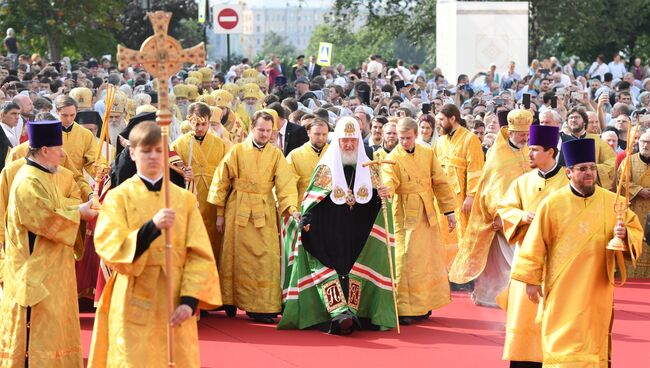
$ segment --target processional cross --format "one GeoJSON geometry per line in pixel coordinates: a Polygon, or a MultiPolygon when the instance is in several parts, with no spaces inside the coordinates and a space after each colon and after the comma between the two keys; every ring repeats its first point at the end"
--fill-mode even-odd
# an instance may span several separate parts
{"type": "MultiPolygon", "coordinates": [[[[147,72],[158,81],[158,110],[156,114],[156,122],[161,126],[164,163],[163,172],[163,182],[164,204],[165,208],[170,208],[169,181],[169,126],[172,121],[172,114],[169,109],[169,86],[168,81],[171,76],[180,70],[184,63],[203,64],[206,58],[205,46],[203,42],[189,49],[183,49],[179,42],[167,34],[172,13],[160,11],[147,13],[155,34],[145,40],[139,51],[133,50],[118,44],[117,58],[119,70],[125,70],[129,65],[141,64],[147,72]]],[[[172,271],[172,250],[170,230],[168,228],[165,232],[166,256],[166,270],[168,305],[168,320],[174,312],[173,280],[172,271]]],[[[175,365],[174,343],[174,330],[168,321],[168,364],[171,367],[175,365]]]]}

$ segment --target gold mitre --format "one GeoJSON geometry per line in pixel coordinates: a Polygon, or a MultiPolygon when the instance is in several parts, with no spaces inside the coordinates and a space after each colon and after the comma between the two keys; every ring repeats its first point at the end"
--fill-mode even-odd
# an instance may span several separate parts
{"type": "Polygon", "coordinates": [[[188,99],[188,90],[186,85],[182,84],[177,84],[177,85],[173,87],[174,94],[178,100],[178,98],[188,99]]]}
{"type": "Polygon", "coordinates": [[[202,82],[211,82],[213,77],[213,72],[211,68],[205,67],[198,69],[202,76],[202,82]]]}
{"type": "Polygon", "coordinates": [[[188,74],[188,78],[196,78],[198,81],[202,81],[203,79],[203,75],[200,71],[196,70],[197,71],[189,71],[188,74]]]}
{"type": "Polygon", "coordinates": [[[260,99],[260,96],[261,92],[258,84],[254,83],[248,83],[243,86],[243,99],[250,98],[260,99]]]}
{"type": "Polygon", "coordinates": [[[136,115],[136,113],[137,103],[135,99],[129,98],[128,98],[126,102],[126,106],[125,106],[127,114],[131,117],[136,115]]]}
{"type": "Polygon", "coordinates": [[[533,121],[533,115],[530,111],[521,109],[516,109],[509,112],[507,116],[508,126],[508,130],[511,131],[528,132],[533,121]]]}
{"type": "Polygon", "coordinates": [[[78,109],[92,109],[92,98],[93,94],[91,89],[84,87],[78,87],[73,89],[69,92],[69,96],[76,100],[78,105],[78,109]]]}
{"type": "Polygon", "coordinates": [[[268,87],[268,81],[267,77],[263,74],[258,74],[257,78],[256,76],[256,81],[259,86],[262,87],[268,87]]]}
{"type": "Polygon", "coordinates": [[[226,84],[222,85],[221,89],[228,91],[232,96],[238,96],[241,89],[237,84],[233,83],[224,83],[226,84]]]}
{"type": "Polygon", "coordinates": [[[189,77],[185,79],[184,83],[187,85],[193,85],[199,87],[197,86],[201,85],[201,80],[195,77],[189,77]]]}
{"type": "Polygon", "coordinates": [[[216,99],[213,95],[205,93],[204,94],[199,96],[196,101],[198,102],[202,102],[208,105],[209,106],[215,106],[216,100],[216,99]]]}
{"type": "Polygon", "coordinates": [[[209,121],[212,122],[221,122],[221,119],[223,115],[223,111],[221,108],[214,106],[210,106],[211,114],[209,121]]]}
{"type": "Polygon", "coordinates": [[[233,95],[226,90],[224,89],[218,89],[220,90],[216,90],[212,93],[215,98],[215,106],[222,108],[231,108],[231,105],[233,101],[233,95]]]}
{"type": "Polygon", "coordinates": [[[111,107],[111,113],[119,113],[121,114],[125,112],[125,110],[127,102],[127,98],[125,94],[119,91],[115,93],[112,106],[111,107]]]}
{"type": "Polygon", "coordinates": [[[259,74],[259,72],[255,69],[250,68],[245,70],[242,73],[242,78],[251,79],[256,79],[259,74]]]}
{"type": "Polygon", "coordinates": [[[198,86],[196,85],[190,84],[186,85],[186,86],[188,93],[188,100],[194,102],[199,96],[198,90],[198,86]]]}

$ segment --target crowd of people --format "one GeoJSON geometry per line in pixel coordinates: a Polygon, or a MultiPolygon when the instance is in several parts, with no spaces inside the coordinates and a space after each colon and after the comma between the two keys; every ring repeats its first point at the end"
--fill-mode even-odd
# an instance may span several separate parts
{"type": "Polygon", "coordinates": [[[285,328],[317,328],[333,334],[348,334],[357,329],[385,330],[419,323],[450,302],[452,288],[470,289],[476,305],[505,308],[508,315],[503,359],[515,367],[540,367],[547,364],[605,367],[610,357],[614,277],[650,277],[650,255],[641,230],[650,206],[650,71],[635,57],[628,66],[617,54],[609,65],[602,54],[587,71],[553,58],[532,61],[528,73],[519,74],[513,61],[501,72],[493,63],[484,72],[448,78],[436,67],[429,78],[422,67],[371,55],[359,68],[324,67],[300,54],[289,69],[274,55],[254,63],[246,59],[222,72],[220,64],[188,65],[170,79],[171,114],[169,157],[163,157],[161,130],[155,123],[159,97],[156,81],[139,65],[120,71],[108,57],[72,63],[10,53],[0,60],[0,102],[1,204],[5,225],[1,232],[0,366],[82,366],[77,298],[95,300],[97,309],[89,366],[164,366],[167,358],[166,324],[175,326],[177,366],[198,366],[197,318],[222,311],[232,318],[240,309],[255,321],[285,328]],[[174,313],[167,315],[164,231],[171,231],[174,313]],[[164,160],[170,162],[170,207],[164,209],[161,194],[164,160]],[[623,245],[617,250],[605,248],[614,237],[623,245]],[[630,209],[615,194],[629,194],[630,209]]]}

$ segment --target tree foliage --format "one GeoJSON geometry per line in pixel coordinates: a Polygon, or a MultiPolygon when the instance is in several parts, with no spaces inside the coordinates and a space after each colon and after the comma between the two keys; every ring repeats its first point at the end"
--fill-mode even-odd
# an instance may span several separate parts
{"type": "Polygon", "coordinates": [[[277,56],[285,62],[291,62],[292,58],[296,56],[297,49],[287,41],[286,37],[272,31],[268,31],[265,35],[263,43],[257,56],[257,60],[268,59],[270,54],[273,54],[277,56]]]}
{"type": "MultiPolygon", "coordinates": [[[[650,57],[650,0],[627,0],[623,2],[616,2],[609,0],[529,0],[529,58],[578,56],[584,60],[593,60],[597,54],[604,53],[608,58],[619,50],[631,55],[650,57]]],[[[349,31],[355,17],[366,15],[368,24],[360,30],[371,34],[380,34],[393,40],[399,40],[397,47],[411,46],[409,51],[399,56],[409,62],[420,62],[418,52],[424,52],[426,63],[431,64],[435,63],[436,0],[335,0],[333,12],[333,28],[342,29],[336,32],[349,31]]],[[[379,53],[378,50],[368,50],[372,53],[379,53]]]]}
{"type": "Polygon", "coordinates": [[[116,0],[104,0],[100,2],[76,0],[4,0],[0,6],[0,27],[3,31],[8,27],[14,28],[21,47],[20,53],[47,53],[52,60],[59,60],[62,54],[75,57],[91,55],[99,55],[109,53],[115,49],[115,39],[112,33],[118,31],[123,27],[117,19],[123,6],[123,2],[116,0]]]}
{"type": "MultiPolygon", "coordinates": [[[[183,47],[190,47],[203,40],[202,35],[199,39],[198,32],[203,32],[203,26],[198,25],[196,22],[198,11],[198,6],[196,2],[192,0],[148,0],[149,11],[155,11],[159,10],[173,12],[169,27],[169,34],[180,42],[183,47]]],[[[118,42],[130,48],[139,49],[144,40],[153,34],[151,24],[146,14],[148,9],[142,6],[142,1],[138,0],[133,0],[128,3],[118,20],[124,25],[123,29],[115,36],[118,42]]]]}

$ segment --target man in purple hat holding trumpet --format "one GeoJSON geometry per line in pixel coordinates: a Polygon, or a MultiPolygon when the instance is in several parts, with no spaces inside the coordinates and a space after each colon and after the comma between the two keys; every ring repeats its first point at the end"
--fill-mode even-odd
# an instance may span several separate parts
{"type": "Polygon", "coordinates": [[[617,263],[622,282],[626,274],[623,256],[635,261],[639,257],[642,245],[643,231],[637,216],[625,206],[620,206],[626,200],[595,184],[597,172],[594,140],[588,138],[563,142],[562,148],[567,166],[565,171],[571,183],[551,194],[540,203],[524,239],[511,275],[512,279],[526,284],[526,292],[531,303],[542,303],[541,326],[543,365],[608,367],[609,358],[614,286],[620,285],[614,278],[617,263]],[[608,243],[616,238],[624,250],[608,250],[608,243]]]}
{"type": "MultiPolygon", "coordinates": [[[[535,216],[538,205],[546,197],[568,184],[568,180],[561,165],[557,162],[559,134],[559,127],[553,126],[532,125],[530,129],[528,158],[531,171],[522,175],[513,181],[502,200],[497,205],[497,211],[503,222],[503,231],[508,243],[514,246],[513,267],[518,261],[518,252],[528,229],[535,216]]],[[[510,367],[542,367],[542,356],[540,326],[534,322],[539,306],[529,300],[526,291],[526,284],[516,280],[511,280],[508,288],[497,297],[497,302],[507,313],[506,332],[503,359],[511,361],[510,367]]]]}

